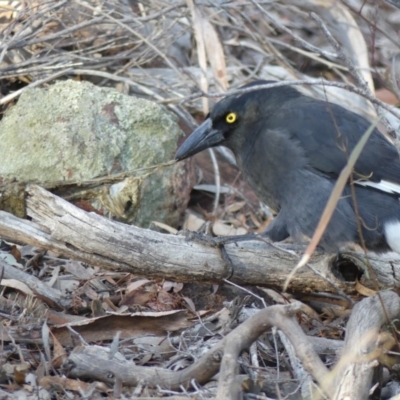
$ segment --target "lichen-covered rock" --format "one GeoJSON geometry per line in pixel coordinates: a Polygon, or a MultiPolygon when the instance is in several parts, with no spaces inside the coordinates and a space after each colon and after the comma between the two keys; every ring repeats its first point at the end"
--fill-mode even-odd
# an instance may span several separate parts
{"type": "MultiPolygon", "coordinates": [[[[56,181],[84,181],[97,177],[116,174],[166,162],[172,158],[176,150],[178,140],[182,134],[175,117],[162,106],[146,100],[125,95],[112,89],[97,87],[87,82],[77,82],[72,80],[57,83],[46,89],[33,88],[22,94],[17,104],[9,110],[0,123],[0,182],[15,180],[25,182],[33,181],[46,184],[56,181]]],[[[131,210],[122,218],[141,226],[147,227],[153,219],[175,226],[186,207],[191,186],[188,164],[179,163],[156,172],[142,181],[138,204],[138,209],[131,210]]],[[[124,198],[131,192],[137,193],[137,181],[131,178],[124,183],[124,198]],[[132,182],[133,188],[128,190],[132,182]]],[[[104,211],[105,203],[99,204],[100,194],[97,199],[90,199],[90,205],[95,209],[104,211]]],[[[105,189],[109,192],[109,186],[98,189],[104,198],[105,189]]],[[[127,211],[130,203],[127,197],[127,211]]],[[[111,191],[115,197],[116,189],[111,191]]]]}

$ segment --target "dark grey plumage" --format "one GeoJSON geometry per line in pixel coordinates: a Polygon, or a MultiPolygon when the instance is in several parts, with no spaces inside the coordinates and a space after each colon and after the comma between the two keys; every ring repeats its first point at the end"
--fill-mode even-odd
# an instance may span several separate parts
{"type": "MultiPolygon", "coordinates": [[[[239,168],[260,198],[279,213],[264,233],[276,242],[282,240],[290,235],[296,239],[303,235],[312,236],[338,176],[346,164],[349,155],[358,141],[370,126],[370,121],[336,104],[307,97],[291,86],[277,88],[259,89],[245,94],[228,96],[215,105],[206,121],[190,136],[177,152],[176,159],[186,158],[206,148],[223,144],[234,152],[239,168]]],[[[371,136],[356,164],[353,175],[355,196],[362,228],[362,234],[367,248],[377,251],[394,250],[400,253],[400,163],[398,150],[376,129],[371,136]]],[[[320,244],[325,249],[336,249],[343,243],[352,241],[360,242],[357,226],[356,209],[351,194],[351,186],[347,185],[320,244]]],[[[269,83],[265,81],[258,81],[246,86],[269,83]]]]}

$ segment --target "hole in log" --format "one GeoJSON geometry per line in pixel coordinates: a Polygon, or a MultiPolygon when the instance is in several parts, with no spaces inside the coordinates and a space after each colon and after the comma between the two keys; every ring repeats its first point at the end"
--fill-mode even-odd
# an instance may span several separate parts
{"type": "Polygon", "coordinates": [[[339,254],[334,261],[333,259],[332,267],[332,271],[337,278],[343,280],[347,282],[354,282],[361,279],[363,272],[352,260],[344,255],[339,254]]]}

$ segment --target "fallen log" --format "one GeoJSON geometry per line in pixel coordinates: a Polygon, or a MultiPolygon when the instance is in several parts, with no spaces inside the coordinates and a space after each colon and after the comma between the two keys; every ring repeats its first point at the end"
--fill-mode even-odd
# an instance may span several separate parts
{"type": "MultiPolygon", "coordinates": [[[[23,220],[0,210],[0,237],[19,243],[25,243],[54,251],[61,255],[115,271],[125,271],[148,277],[170,279],[183,282],[193,281],[218,283],[228,279],[237,284],[267,286],[281,289],[288,275],[297,263],[303,247],[291,245],[273,245],[260,241],[233,243],[225,245],[226,253],[230,261],[228,265],[221,254],[220,249],[190,240],[180,235],[165,234],[112,221],[94,213],[88,213],[36,185],[32,185],[27,188],[26,202],[28,215],[33,221],[23,220]]],[[[298,271],[288,287],[292,292],[336,292],[355,293],[357,281],[376,290],[375,276],[380,288],[400,287],[396,272],[400,266],[400,256],[394,253],[388,253],[384,255],[368,254],[368,259],[374,274],[367,268],[366,255],[354,252],[346,252],[339,254],[315,253],[308,266],[298,271]]]]}

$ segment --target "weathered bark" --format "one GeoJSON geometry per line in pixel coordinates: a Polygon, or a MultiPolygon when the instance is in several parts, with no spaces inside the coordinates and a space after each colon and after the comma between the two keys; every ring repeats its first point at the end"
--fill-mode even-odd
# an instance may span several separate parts
{"type": "Polygon", "coordinates": [[[375,296],[367,298],[356,304],[353,310],[346,329],[346,338],[341,358],[334,370],[335,380],[335,395],[331,398],[338,399],[364,399],[368,398],[370,389],[372,385],[373,370],[378,364],[378,357],[385,352],[385,343],[393,345],[392,336],[387,336],[379,341],[378,334],[383,324],[387,323],[394,319],[398,318],[400,314],[400,299],[398,295],[391,291],[387,291],[375,296]]]}
{"type": "Polygon", "coordinates": [[[326,383],[325,378],[328,374],[328,370],[323,363],[315,351],[307,337],[296,320],[296,313],[302,311],[302,304],[297,302],[284,306],[272,306],[262,310],[247,320],[227,335],[216,347],[223,344],[223,355],[221,363],[218,389],[216,399],[238,399],[242,397],[238,387],[235,384],[239,366],[238,359],[241,351],[249,347],[254,340],[274,326],[283,331],[293,346],[297,356],[301,359],[304,367],[316,380],[323,388],[326,383]]]}
{"type": "MultiPolygon", "coordinates": [[[[264,285],[281,289],[289,273],[298,261],[300,247],[288,246],[273,246],[258,241],[234,243],[225,246],[232,265],[227,264],[222,258],[220,250],[194,241],[188,241],[184,236],[165,234],[112,221],[93,213],[87,213],[36,185],[31,185],[27,192],[27,212],[34,222],[17,218],[10,214],[0,211],[0,236],[16,242],[29,244],[55,251],[62,255],[116,271],[127,271],[149,277],[159,277],[185,282],[193,280],[207,282],[220,282],[227,278],[239,284],[264,285]]],[[[365,284],[376,285],[367,278],[364,255],[358,253],[324,254],[314,254],[309,264],[318,274],[306,267],[297,272],[288,290],[306,292],[314,291],[335,292],[335,287],[347,293],[354,293],[356,277],[365,284]],[[345,280],[343,272],[348,274],[345,280]]],[[[400,256],[390,252],[386,256],[370,254],[369,259],[382,287],[399,287],[398,274],[400,263],[400,256]]]]}
{"type": "Polygon", "coordinates": [[[9,279],[13,279],[22,282],[32,291],[35,296],[40,298],[47,304],[53,307],[59,308],[68,307],[70,306],[70,300],[58,290],[49,286],[36,277],[21,270],[9,264],[2,260],[0,260],[0,274],[2,278],[9,279]]]}
{"type": "Polygon", "coordinates": [[[230,398],[236,394],[231,393],[233,389],[236,393],[242,389],[233,383],[237,380],[237,372],[238,356],[242,350],[247,348],[263,333],[267,331],[274,325],[283,330],[293,344],[298,355],[305,367],[320,384],[324,384],[323,380],[328,372],[296,320],[295,313],[301,311],[302,304],[298,302],[284,306],[279,305],[266,308],[251,317],[232,331],[223,339],[189,367],[179,371],[175,371],[138,366],[122,357],[119,353],[114,357],[110,359],[110,353],[104,347],[94,346],[77,346],[70,355],[64,367],[70,376],[82,379],[98,380],[104,382],[113,383],[115,379],[119,379],[129,386],[134,386],[141,382],[150,386],[159,386],[173,390],[189,386],[193,380],[201,384],[205,383],[217,373],[221,363],[221,368],[217,398],[230,398]]]}
{"type": "Polygon", "coordinates": [[[345,345],[340,358],[333,370],[329,371],[322,362],[310,341],[311,338],[306,336],[297,321],[296,314],[304,310],[304,305],[298,302],[287,305],[277,305],[268,307],[260,311],[238,326],[189,367],[179,371],[174,371],[137,366],[122,357],[119,353],[110,359],[109,351],[102,347],[94,346],[81,346],[74,349],[64,366],[70,376],[75,377],[112,383],[117,379],[130,386],[135,386],[140,382],[145,385],[174,389],[189,386],[193,380],[201,384],[206,382],[220,370],[218,388],[216,398],[233,399],[242,397],[241,378],[239,371],[239,354],[247,348],[261,335],[275,326],[284,333],[305,370],[313,377],[327,397],[333,399],[351,398],[355,400],[367,398],[372,379],[372,367],[377,364],[377,359],[383,352],[385,347],[377,341],[379,329],[386,320],[396,318],[400,312],[400,298],[393,292],[388,291],[364,300],[357,304],[347,326],[345,345]],[[383,311],[382,304],[387,311],[383,311]]]}

